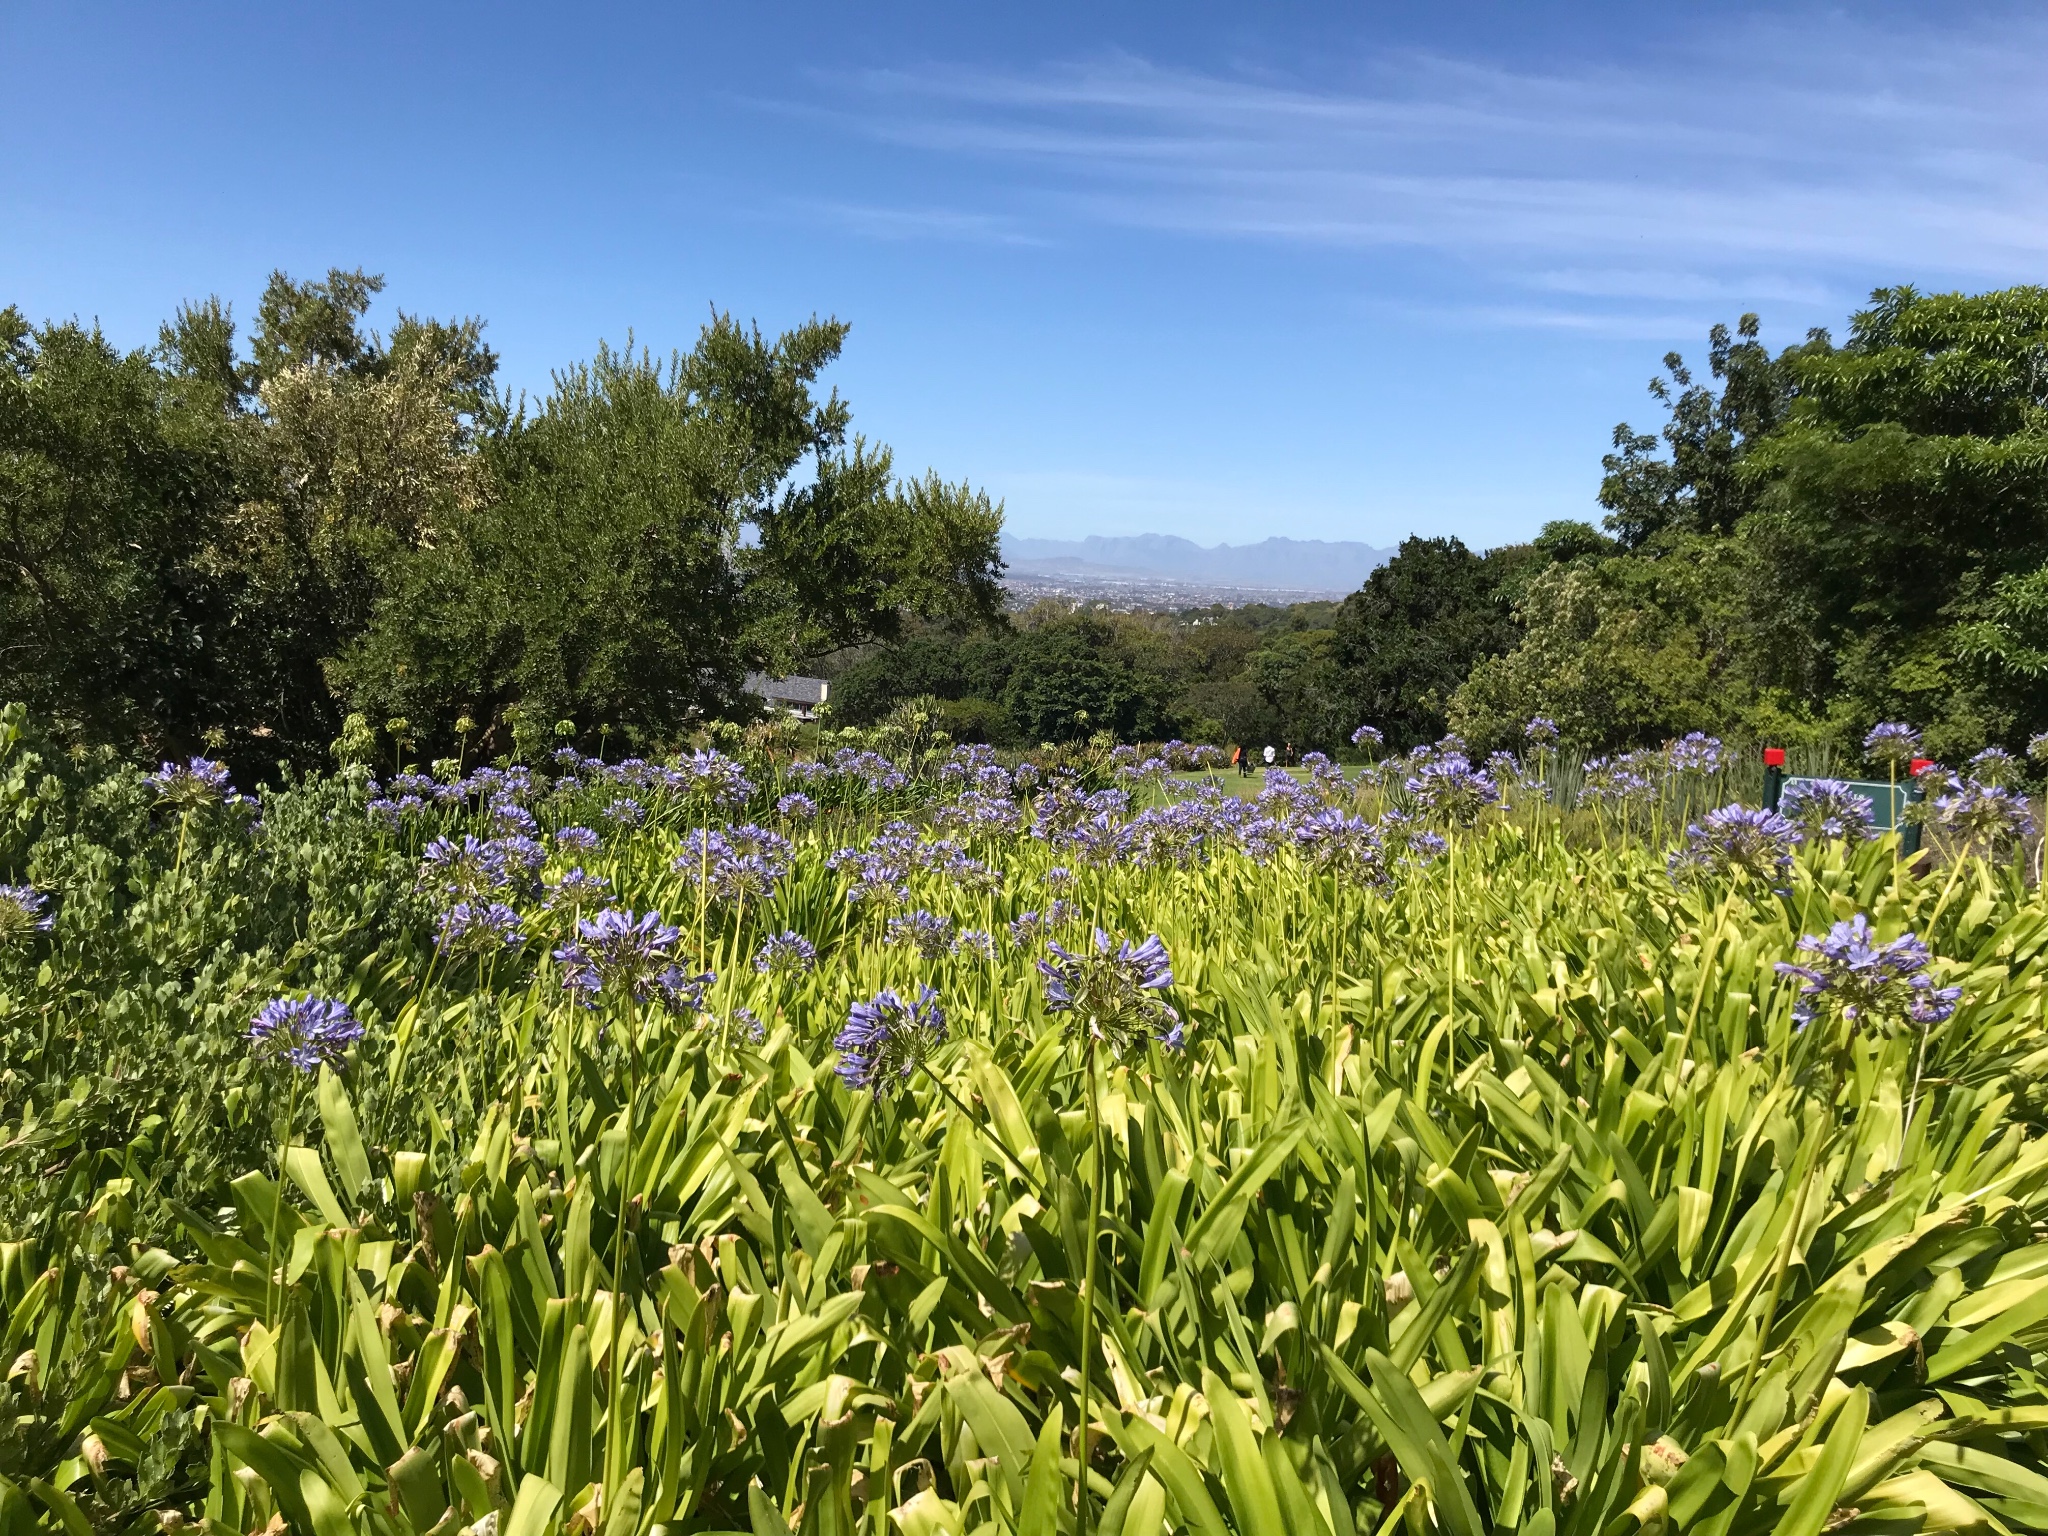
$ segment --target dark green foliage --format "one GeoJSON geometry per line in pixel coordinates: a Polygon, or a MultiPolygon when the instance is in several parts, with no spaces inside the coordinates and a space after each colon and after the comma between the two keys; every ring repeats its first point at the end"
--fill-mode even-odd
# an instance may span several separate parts
{"type": "Polygon", "coordinates": [[[1696,382],[1678,352],[1665,355],[1667,378],[1651,379],[1651,395],[1668,408],[1668,420],[1659,435],[1637,434],[1626,422],[1616,427],[1613,440],[1616,451],[1604,458],[1599,500],[1609,513],[1607,524],[1625,546],[1635,548],[1663,529],[1724,534],[1732,531],[1757,500],[1755,483],[1739,471],[1747,448],[1782,422],[1792,383],[1784,360],[1773,360],[1759,341],[1759,317],[1746,313],[1738,323],[1736,340],[1719,324],[1710,333],[1709,359],[1712,376],[1722,382],[1719,392],[1696,382]],[[1659,437],[1670,455],[1659,456],[1659,437]]]}
{"type": "Polygon", "coordinates": [[[1010,677],[1001,701],[1018,738],[1032,742],[1078,741],[1106,729],[1124,740],[1158,739],[1168,730],[1168,689],[1165,679],[1130,664],[1111,650],[1112,629],[1098,620],[1079,618],[1026,631],[1014,649],[1010,677]]]}
{"type": "Polygon", "coordinates": [[[1509,650],[1518,637],[1505,584],[1544,556],[1524,545],[1476,554],[1455,538],[1409,538],[1337,612],[1333,660],[1348,675],[1358,723],[1372,723],[1385,734],[1389,748],[1410,746],[1443,735],[1449,698],[1477,661],[1509,650]]]}
{"type": "Polygon", "coordinates": [[[718,315],[691,351],[666,361],[602,348],[592,363],[568,368],[532,415],[507,407],[478,320],[438,321],[401,313],[385,337],[364,324],[382,278],[339,268],[310,283],[273,273],[243,355],[228,308],[216,299],[185,306],[162,330],[156,352],[120,354],[96,332],[0,312],[0,675],[70,739],[149,759],[208,749],[251,781],[282,758],[302,767],[325,759],[351,708],[416,744],[454,751],[461,716],[478,721],[484,751],[526,748],[567,717],[590,739],[672,740],[687,719],[737,710],[746,669],[785,671],[837,649],[898,635],[905,615],[975,626],[998,610],[1000,508],[967,485],[896,479],[888,450],[851,436],[847,404],[814,388],[844,343],[845,324],[815,320],[773,341],[718,315]]]}

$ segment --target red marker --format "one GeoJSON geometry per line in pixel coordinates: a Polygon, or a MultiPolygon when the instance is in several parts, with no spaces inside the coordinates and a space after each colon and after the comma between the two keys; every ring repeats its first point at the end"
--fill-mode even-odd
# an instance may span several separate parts
{"type": "Polygon", "coordinates": [[[1782,748],[1772,748],[1766,747],[1763,752],[1763,761],[1766,767],[1783,768],[1786,762],[1786,751],[1782,748]]]}
{"type": "Polygon", "coordinates": [[[1936,766],[1935,761],[1931,759],[1921,758],[1915,758],[1910,761],[1909,771],[1911,775],[1917,777],[1928,769],[1936,766]]]}

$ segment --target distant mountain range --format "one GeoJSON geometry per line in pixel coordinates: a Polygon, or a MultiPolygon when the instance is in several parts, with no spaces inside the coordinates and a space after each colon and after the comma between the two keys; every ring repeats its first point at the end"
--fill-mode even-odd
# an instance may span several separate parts
{"type": "Polygon", "coordinates": [[[1119,537],[1090,536],[1079,541],[1005,536],[1002,549],[1013,574],[1105,579],[1132,578],[1310,594],[1345,595],[1357,589],[1370,571],[1394,552],[1351,541],[1299,540],[1276,536],[1248,545],[1204,547],[1179,536],[1148,534],[1119,537]]]}

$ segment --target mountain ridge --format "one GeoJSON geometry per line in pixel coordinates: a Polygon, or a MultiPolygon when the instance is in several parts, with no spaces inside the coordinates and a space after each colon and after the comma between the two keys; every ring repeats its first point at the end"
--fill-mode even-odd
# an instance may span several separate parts
{"type": "Polygon", "coordinates": [[[1195,582],[1218,582],[1283,591],[1346,594],[1358,588],[1372,569],[1395,552],[1352,541],[1300,540],[1277,535],[1251,544],[1203,546],[1181,536],[1151,533],[1131,536],[1091,535],[1077,541],[1004,535],[1002,552],[1012,569],[1020,573],[1126,575],[1195,582]]]}

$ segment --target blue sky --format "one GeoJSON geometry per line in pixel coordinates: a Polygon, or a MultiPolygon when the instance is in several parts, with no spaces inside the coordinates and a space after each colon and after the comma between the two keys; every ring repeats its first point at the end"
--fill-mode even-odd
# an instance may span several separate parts
{"type": "Polygon", "coordinates": [[[833,378],[863,431],[896,447],[899,469],[972,479],[1006,501],[1012,531],[1045,536],[1173,531],[1207,543],[1284,534],[1392,544],[1410,531],[1505,543],[1558,516],[1594,517],[1598,464],[1616,420],[1652,421],[1642,385],[1671,347],[1701,354],[1707,325],[1755,309],[1774,343],[1842,320],[1876,284],[1988,288],[2048,274],[2048,15],[2037,7],[1432,4],[643,5],[44,5],[0,7],[0,299],[42,316],[96,317],[119,343],[142,346],[179,300],[217,291],[247,316],[268,272],[362,265],[390,280],[381,311],[484,315],[507,382],[533,390],[604,338],[685,347],[714,304],[773,329],[821,312],[853,323],[833,378]]]}

